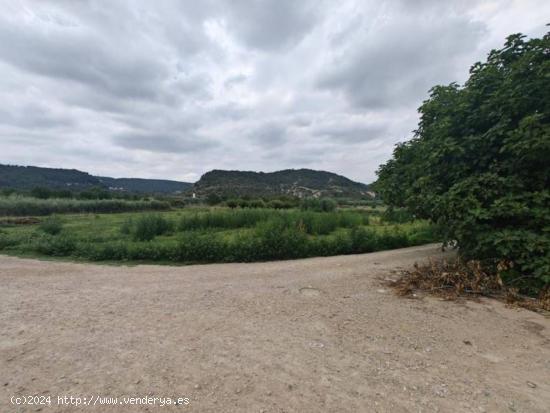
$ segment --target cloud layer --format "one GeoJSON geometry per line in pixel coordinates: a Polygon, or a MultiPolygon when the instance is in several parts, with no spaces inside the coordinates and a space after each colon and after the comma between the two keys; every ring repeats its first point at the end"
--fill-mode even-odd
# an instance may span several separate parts
{"type": "Polygon", "coordinates": [[[81,169],[100,175],[179,179],[193,181],[209,169],[272,170],[303,167],[330,170],[364,182],[373,181],[378,165],[388,159],[395,143],[410,138],[417,121],[416,110],[432,85],[465,80],[471,64],[483,58],[490,49],[500,47],[506,35],[517,32],[538,37],[546,31],[545,17],[550,15],[550,3],[544,0],[416,1],[240,0],[229,1],[207,0],[199,2],[91,1],[17,1],[1,5],[0,18],[0,162],[81,169]]]}

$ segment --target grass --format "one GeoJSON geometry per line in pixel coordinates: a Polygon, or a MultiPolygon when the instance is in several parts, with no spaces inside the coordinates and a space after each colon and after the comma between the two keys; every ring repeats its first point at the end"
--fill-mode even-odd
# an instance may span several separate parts
{"type": "Polygon", "coordinates": [[[376,217],[370,218],[367,211],[350,209],[330,212],[315,212],[306,210],[244,209],[213,208],[209,209],[197,209],[189,208],[164,212],[140,212],[109,214],[80,214],[42,218],[40,223],[29,225],[5,225],[0,228],[0,252],[28,256],[63,257],[90,261],[199,263],[218,262],[246,262],[359,253],[424,244],[438,240],[433,226],[423,220],[390,225],[376,217]]]}

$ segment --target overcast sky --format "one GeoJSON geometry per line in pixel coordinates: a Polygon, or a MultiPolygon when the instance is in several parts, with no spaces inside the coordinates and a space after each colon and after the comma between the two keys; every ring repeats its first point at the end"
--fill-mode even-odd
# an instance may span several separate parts
{"type": "Polygon", "coordinates": [[[416,110],[432,85],[465,81],[471,64],[484,58],[491,49],[500,47],[508,34],[517,32],[541,37],[550,14],[549,0],[440,1],[436,0],[369,1],[363,0],[284,0],[78,1],[28,1],[0,0],[0,163],[75,168],[99,175],[174,179],[194,181],[209,169],[272,170],[302,167],[332,171],[366,183],[373,181],[378,165],[390,157],[394,143],[409,139],[418,119],[416,110]]]}

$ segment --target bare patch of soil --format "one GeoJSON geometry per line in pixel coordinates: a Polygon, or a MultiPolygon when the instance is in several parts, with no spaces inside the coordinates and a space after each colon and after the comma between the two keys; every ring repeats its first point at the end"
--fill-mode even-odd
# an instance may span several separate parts
{"type": "Polygon", "coordinates": [[[35,410],[9,404],[12,395],[189,396],[189,406],[153,407],[53,407],[42,411],[68,412],[85,411],[118,412],[154,411],[165,412],[465,412],[547,412],[550,400],[550,318],[487,298],[458,304],[430,296],[409,301],[396,296],[379,281],[385,278],[395,278],[396,267],[409,268],[415,263],[446,256],[434,245],[368,254],[253,264],[229,264],[175,267],[161,266],[119,267],[42,261],[0,256],[0,411],[23,412],[35,410]]]}

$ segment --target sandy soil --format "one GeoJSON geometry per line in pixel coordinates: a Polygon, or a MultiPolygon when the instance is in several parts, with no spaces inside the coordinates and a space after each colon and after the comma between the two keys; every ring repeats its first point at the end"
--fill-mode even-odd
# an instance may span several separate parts
{"type": "Polygon", "coordinates": [[[9,403],[12,395],[52,395],[52,407],[41,407],[44,412],[111,411],[206,412],[550,412],[550,318],[525,310],[508,308],[492,299],[462,304],[433,298],[407,299],[394,296],[380,280],[394,275],[396,270],[432,256],[442,256],[435,245],[369,254],[266,263],[210,265],[179,267],[157,266],[122,267],[79,264],[0,257],[0,412],[35,412],[41,406],[15,406],[9,403]],[[57,406],[57,396],[134,396],[189,397],[190,404],[169,407],[139,406],[57,406]]]}

